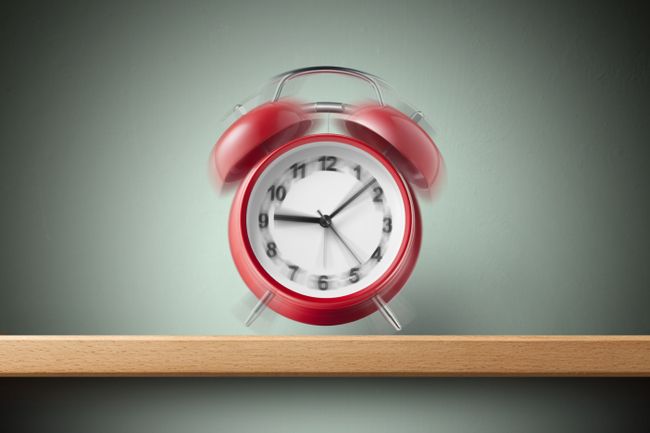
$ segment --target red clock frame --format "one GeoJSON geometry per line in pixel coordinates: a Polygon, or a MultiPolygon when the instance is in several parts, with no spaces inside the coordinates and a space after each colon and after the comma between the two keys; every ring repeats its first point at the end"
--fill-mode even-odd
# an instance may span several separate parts
{"type": "Polygon", "coordinates": [[[235,194],[229,220],[229,239],[231,251],[236,266],[244,281],[257,298],[262,298],[268,291],[274,295],[268,305],[273,310],[291,319],[308,324],[321,325],[335,325],[351,322],[365,317],[378,309],[373,299],[377,295],[386,303],[394,297],[405,284],[414,269],[421,245],[421,218],[419,209],[411,188],[391,162],[369,145],[357,139],[337,134],[316,134],[297,138],[277,148],[256,164],[243,181],[235,194]],[[397,256],[386,271],[366,288],[351,294],[334,298],[320,298],[307,296],[294,292],[278,282],[262,267],[254,253],[247,234],[246,213],[251,192],[260,175],[271,162],[286,152],[302,145],[324,141],[331,141],[356,147],[372,155],[387,169],[398,186],[405,209],[405,231],[397,256]]]}

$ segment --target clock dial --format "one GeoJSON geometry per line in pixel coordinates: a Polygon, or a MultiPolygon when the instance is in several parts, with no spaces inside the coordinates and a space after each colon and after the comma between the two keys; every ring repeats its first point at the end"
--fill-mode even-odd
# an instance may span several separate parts
{"type": "Polygon", "coordinates": [[[303,295],[320,298],[334,298],[351,294],[364,289],[381,277],[395,260],[404,238],[406,206],[396,180],[379,159],[357,147],[335,142],[317,142],[296,147],[280,155],[268,165],[259,177],[251,191],[246,210],[246,229],[253,252],[259,263],[270,276],[286,288],[303,295]]]}

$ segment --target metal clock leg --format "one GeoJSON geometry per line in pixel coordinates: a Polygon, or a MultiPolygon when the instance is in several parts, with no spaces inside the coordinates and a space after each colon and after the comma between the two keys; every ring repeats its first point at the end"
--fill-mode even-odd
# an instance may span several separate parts
{"type": "Polygon", "coordinates": [[[248,327],[257,319],[267,306],[272,299],[274,294],[269,291],[267,291],[258,302],[252,310],[247,318],[245,322],[245,326],[248,327]]]}
{"type": "Polygon", "coordinates": [[[373,299],[383,317],[391,324],[396,331],[401,331],[402,327],[394,313],[388,306],[379,296],[375,296],[373,299]]]}

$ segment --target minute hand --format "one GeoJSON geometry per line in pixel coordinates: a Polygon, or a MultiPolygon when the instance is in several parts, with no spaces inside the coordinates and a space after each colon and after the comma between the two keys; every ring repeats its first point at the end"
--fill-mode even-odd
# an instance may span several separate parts
{"type": "Polygon", "coordinates": [[[342,210],[358,197],[373,184],[376,182],[376,179],[372,179],[372,180],[358,190],[358,191],[345,201],[328,216],[332,218],[335,216],[342,210]]]}

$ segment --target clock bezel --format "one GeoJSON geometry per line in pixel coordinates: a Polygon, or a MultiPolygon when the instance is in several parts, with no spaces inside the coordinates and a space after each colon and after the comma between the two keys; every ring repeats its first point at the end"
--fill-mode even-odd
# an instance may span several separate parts
{"type": "Polygon", "coordinates": [[[268,290],[274,295],[269,304],[270,308],[287,317],[301,322],[322,325],[331,325],[349,322],[364,317],[377,309],[372,299],[378,295],[387,303],[401,288],[412,271],[418,254],[421,237],[419,211],[410,188],[402,176],[386,157],[382,155],[369,145],[357,139],[337,134],[314,134],[295,139],[275,149],[255,166],[241,184],[236,194],[230,216],[229,235],[231,250],[237,269],[251,291],[260,299],[268,290]],[[404,206],[405,226],[398,253],[393,261],[383,274],[365,288],[353,293],[337,297],[327,298],[313,297],[298,293],[286,287],[270,275],[256,257],[248,237],[246,214],[251,193],[259,177],[272,162],[285,153],[302,145],[327,141],[353,146],[368,153],[380,162],[387,170],[397,185],[404,206]]]}

